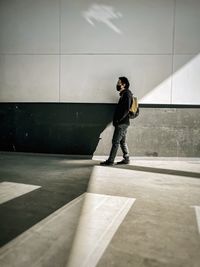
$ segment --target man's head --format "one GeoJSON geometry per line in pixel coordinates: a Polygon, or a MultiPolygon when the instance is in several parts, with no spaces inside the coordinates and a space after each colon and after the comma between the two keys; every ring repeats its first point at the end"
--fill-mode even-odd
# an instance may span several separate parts
{"type": "Polygon", "coordinates": [[[118,91],[122,91],[129,88],[130,84],[128,79],[125,77],[119,77],[117,85],[117,89],[118,91]]]}

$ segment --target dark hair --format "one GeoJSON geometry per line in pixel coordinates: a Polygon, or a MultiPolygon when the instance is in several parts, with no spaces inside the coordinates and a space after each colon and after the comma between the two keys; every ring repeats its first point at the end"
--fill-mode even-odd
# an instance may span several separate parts
{"type": "Polygon", "coordinates": [[[124,77],[119,77],[120,81],[121,79],[122,84],[125,84],[125,89],[128,89],[130,85],[128,78],[124,77]]]}

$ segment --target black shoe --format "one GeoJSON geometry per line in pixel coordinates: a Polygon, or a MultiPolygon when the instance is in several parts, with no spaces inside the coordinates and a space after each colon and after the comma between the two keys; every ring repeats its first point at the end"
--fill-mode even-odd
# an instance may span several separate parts
{"type": "Polygon", "coordinates": [[[108,160],[105,161],[100,163],[100,165],[105,166],[110,166],[114,165],[114,162],[112,162],[108,160]]]}
{"type": "Polygon", "coordinates": [[[130,163],[130,160],[128,159],[123,159],[122,161],[118,162],[117,161],[117,165],[128,164],[130,163]]]}

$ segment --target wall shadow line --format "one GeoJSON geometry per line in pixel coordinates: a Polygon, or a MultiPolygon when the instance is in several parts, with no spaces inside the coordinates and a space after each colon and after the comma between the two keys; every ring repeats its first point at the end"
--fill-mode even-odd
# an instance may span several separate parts
{"type": "Polygon", "coordinates": [[[157,173],[171,175],[182,176],[192,178],[200,178],[200,173],[195,172],[185,171],[169,169],[160,168],[148,167],[134,165],[114,165],[115,168],[120,168],[129,170],[138,171],[149,172],[153,173],[157,173]]]}

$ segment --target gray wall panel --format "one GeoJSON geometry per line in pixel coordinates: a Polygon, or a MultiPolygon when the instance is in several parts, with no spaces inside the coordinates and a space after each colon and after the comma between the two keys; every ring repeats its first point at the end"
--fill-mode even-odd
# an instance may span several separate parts
{"type": "Polygon", "coordinates": [[[175,56],[174,57],[174,71],[172,89],[172,103],[177,104],[197,104],[197,106],[200,102],[200,74],[199,76],[200,70],[200,55],[177,55],[175,56]]]}
{"type": "Polygon", "coordinates": [[[115,89],[116,83],[119,77],[124,75],[129,77],[132,91],[137,95],[141,103],[170,103],[171,84],[170,73],[171,75],[172,60],[171,56],[158,56],[154,55],[138,56],[133,56],[123,55],[119,56],[109,55],[105,56],[101,55],[75,55],[77,56],[63,55],[61,61],[61,102],[81,102],[110,103],[114,103],[118,101],[118,94],[115,89]]]}
{"type": "Polygon", "coordinates": [[[45,53],[43,54],[52,53],[59,53],[59,0],[20,0],[16,1],[10,0],[0,0],[0,53],[37,53],[45,53]]]}
{"type": "Polygon", "coordinates": [[[198,0],[176,0],[176,7],[175,28],[175,53],[178,54],[192,54],[199,53],[200,51],[200,1],[198,0]]]}
{"type": "Polygon", "coordinates": [[[8,102],[10,101],[15,102],[34,101],[32,102],[38,101],[42,102],[47,101],[59,101],[59,74],[58,70],[59,64],[59,60],[58,56],[52,55],[53,56],[37,55],[0,55],[0,100],[4,102],[8,102]]]}
{"type": "Polygon", "coordinates": [[[113,1],[113,0],[101,2],[99,1],[96,3],[90,0],[80,1],[62,0],[61,35],[61,49],[62,53],[152,53],[156,54],[172,52],[173,22],[173,15],[174,1],[172,0],[164,1],[166,0],[123,0],[125,1],[117,0],[113,1]]]}
{"type": "MultiPolygon", "coordinates": [[[[118,76],[125,75],[130,78],[132,86],[141,103],[158,104],[200,104],[200,91],[198,90],[200,83],[198,75],[199,69],[199,61],[198,56],[200,45],[200,0],[127,0],[123,1],[117,0],[98,1],[96,4],[90,0],[81,1],[59,0],[17,0],[1,0],[0,5],[0,55],[48,55],[57,54],[56,62],[46,66],[46,73],[37,84],[42,86],[40,94],[34,93],[23,94],[31,89],[36,82],[32,80],[32,75],[27,75],[23,65],[18,64],[18,60],[11,65],[5,65],[4,61],[0,61],[1,76],[0,101],[39,101],[84,102],[96,103],[97,102],[114,103],[118,100],[116,94],[113,90],[118,76]],[[50,96],[48,90],[42,90],[44,83],[48,84],[47,73],[52,73],[49,79],[51,83],[50,96]],[[12,82],[4,77],[11,75],[12,82]],[[70,86],[73,87],[73,95],[71,91],[70,86]],[[14,74],[15,67],[18,68],[14,74]],[[196,60],[191,61],[192,57],[196,60]]],[[[33,73],[36,65],[33,59],[33,73]]]]}

